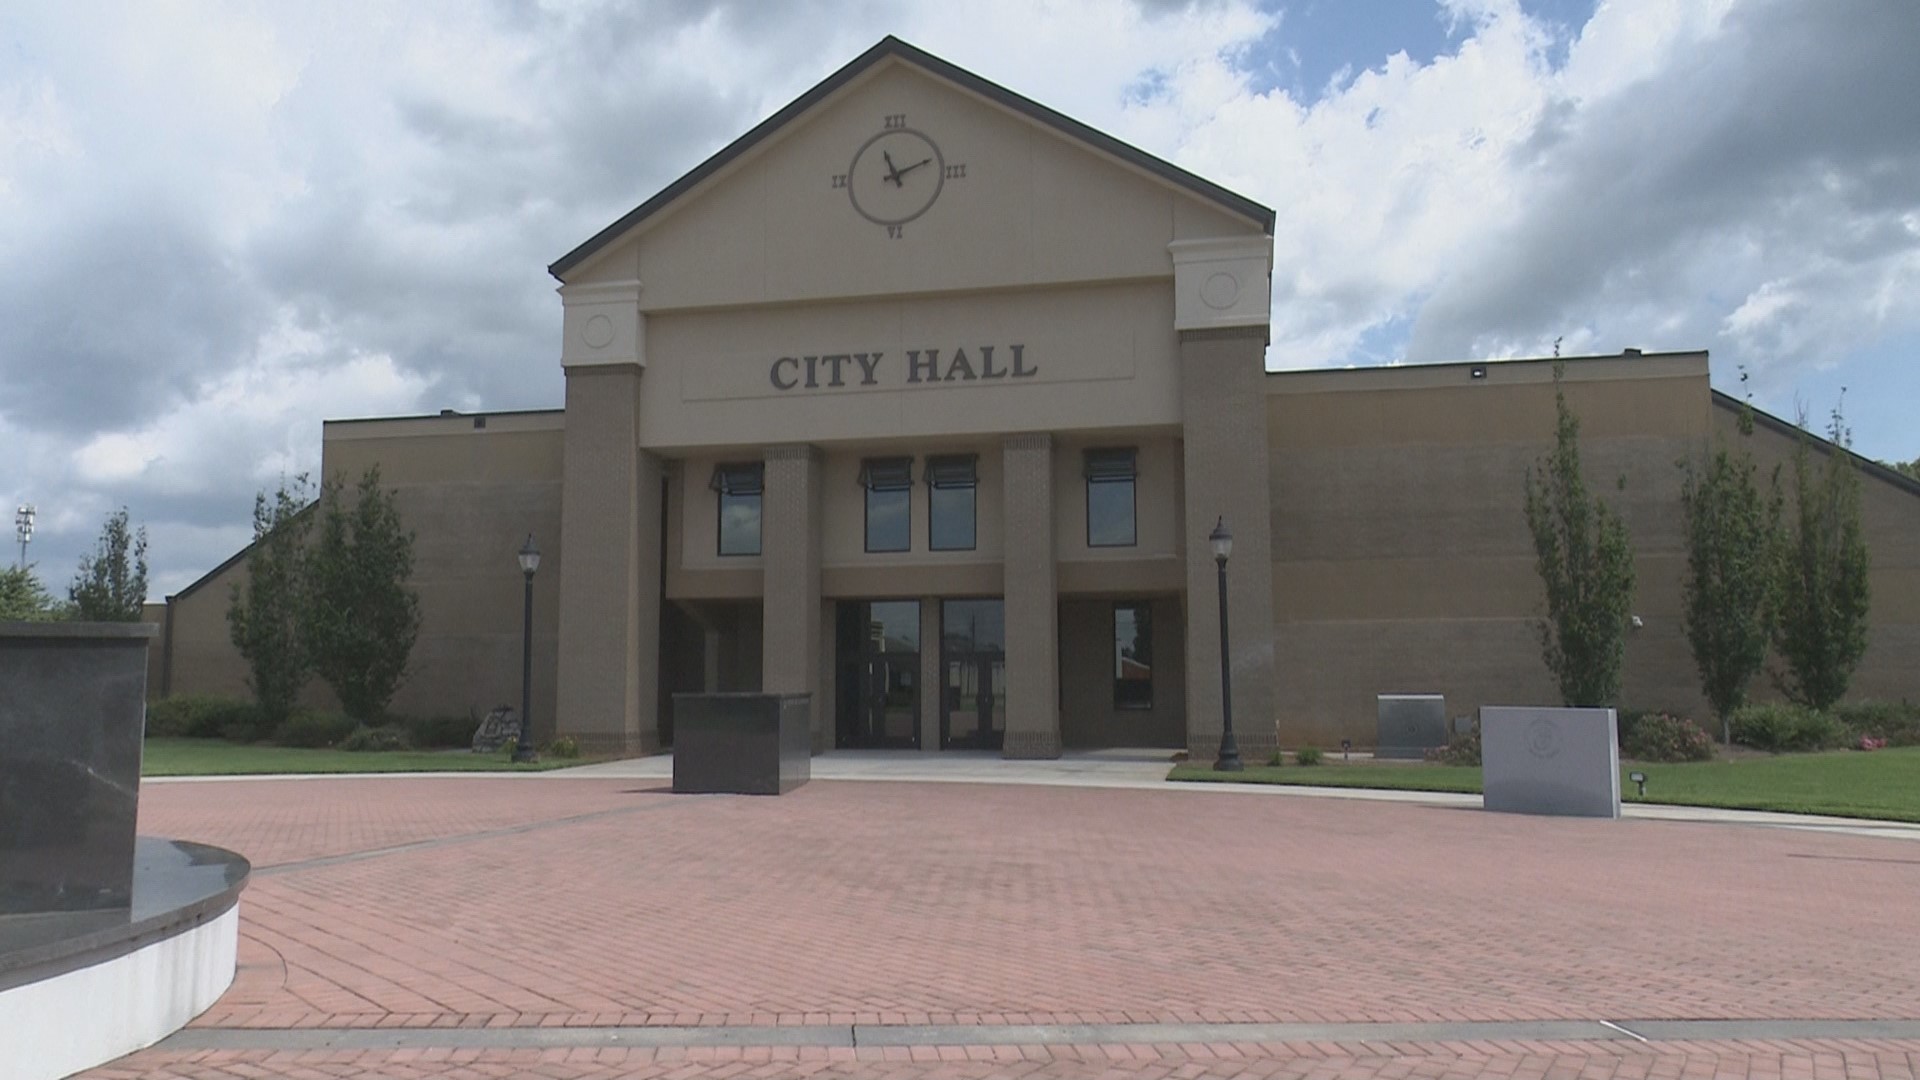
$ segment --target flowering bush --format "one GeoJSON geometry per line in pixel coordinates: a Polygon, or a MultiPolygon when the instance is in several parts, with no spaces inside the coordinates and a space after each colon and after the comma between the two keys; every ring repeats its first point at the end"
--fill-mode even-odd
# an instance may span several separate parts
{"type": "Polygon", "coordinates": [[[1639,717],[1622,737],[1622,749],[1627,756],[1641,761],[1662,762],[1709,761],[1714,755],[1713,741],[1707,733],[1692,721],[1666,713],[1650,713],[1639,717]]]}
{"type": "Polygon", "coordinates": [[[1872,736],[1860,736],[1856,748],[1863,751],[1870,751],[1885,748],[1888,744],[1888,740],[1884,738],[1879,738],[1872,736]]]}
{"type": "Polygon", "coordinates": [[[1468,732],[1451,734],[1447,745],[1428,749],[1424,755],[1426,761],[1450,765],[1477,766],[1481,764],[1481,737],[1477,721],[1468,732]]]}

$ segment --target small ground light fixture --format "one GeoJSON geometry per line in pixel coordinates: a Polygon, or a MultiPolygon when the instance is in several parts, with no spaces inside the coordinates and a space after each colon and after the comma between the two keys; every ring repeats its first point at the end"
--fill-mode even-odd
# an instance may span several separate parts
{"type": "Polygon", "coordinates": [[[1343,738],[1340,743],[1343,758],[1343,762],[1350,760],[1350,753],[1352,745],[1352,740],[1348,738],[1343,738]]]}
{"type": "Polygon", "coordinates": [[[1637,785],[1638,789],[1638,795],[1643,798],[1646,793],[1646,787],[1647,775],[1643,772],[1636,771],[1629,774],[1628,779],[1637,785]]]}

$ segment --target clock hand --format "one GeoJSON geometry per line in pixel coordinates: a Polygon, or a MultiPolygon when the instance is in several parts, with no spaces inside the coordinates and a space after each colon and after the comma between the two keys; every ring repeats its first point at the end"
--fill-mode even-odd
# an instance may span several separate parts
{"type": "Polygon", "coordinates": [[[889,153],[883,150],[883,157],[887,163],[888,173],[886,179],[894,182],[897,186],[901,186],[900,178],[901,172],[893,162],[889,153]]]}
{"type": "Polygon", "coordinates": [[[903,176],[908,172],[931,163],[931,159],[929,158],[902,169],[898,169],[895,174],[896,178],[896,183],[898,184],[897,177],[903,176]]]}

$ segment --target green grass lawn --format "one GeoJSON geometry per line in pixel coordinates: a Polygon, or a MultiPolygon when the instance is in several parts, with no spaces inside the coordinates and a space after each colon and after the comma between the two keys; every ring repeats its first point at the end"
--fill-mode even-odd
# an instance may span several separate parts
{"type": "Polygon", "coordinates": [[[580,765],[592,759],[583,758],[565,759],[544,757],[537,763],[513,764],[505,751],[481,755],[464,750],[423,750],[360,752],[238,744],[219,739],[153,738],[145,740],[141,774],[148,777],[253,774],[422,772],[518,772],[541,771],[580,765]]]}
{"type": "MultiPolygon", "coordinates": [[[[1683,764],[1628,764],[1622,768],[1622,790],[1625,801],[1814,814],[1920,822],[1920,746],[1871,752],[1841,751],[1683,764]],[[1647,774],[1647,795],[1642,799],[1624,776],[1636,770],[1647,774]]],[[[1168,779],[1178,781],[1236,781],[1314,786],[1475,793],[1481,792],[1480,768],[1422,764],[1341,764],[1335,759],[1319,766],[1250,767],[1240,773],[1215,773],[1209,765],[1187,763],[1174,767],[1168,779]]]]}

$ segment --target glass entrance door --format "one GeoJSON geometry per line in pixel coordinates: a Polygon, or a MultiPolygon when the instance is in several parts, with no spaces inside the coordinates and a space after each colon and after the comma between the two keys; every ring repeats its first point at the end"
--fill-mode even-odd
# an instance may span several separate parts
{"type": "Polygon", "coordinates": [[[1004,739],[1006,706],[1004,608],[1002,599],[942,601],[941,651],[943,675],[943,707],[940,712],[941,748],[1000,749],[1004,739]]]}
{"type": "Polygon", "coordinates": [[[917,601],[869,601],[838,604],[836,644],[838,697],[836,745],[843,748],[915,748],[919,747],[920,606],[917,601]]]}

